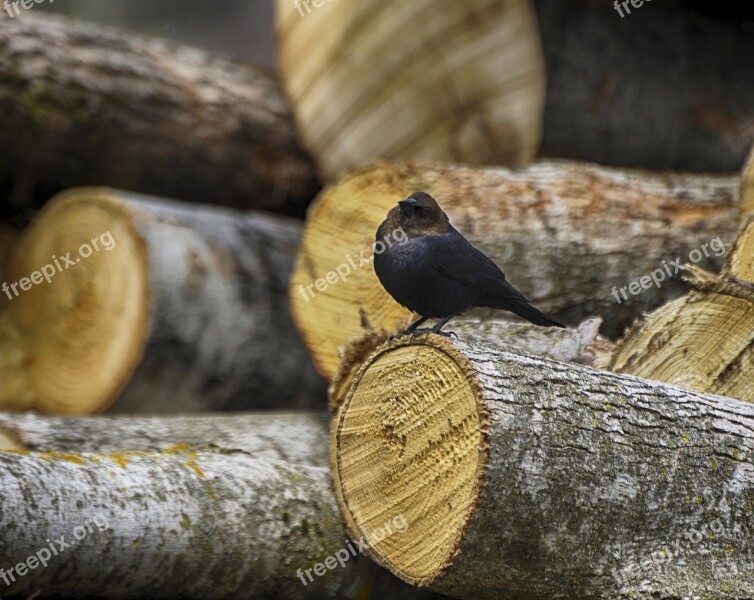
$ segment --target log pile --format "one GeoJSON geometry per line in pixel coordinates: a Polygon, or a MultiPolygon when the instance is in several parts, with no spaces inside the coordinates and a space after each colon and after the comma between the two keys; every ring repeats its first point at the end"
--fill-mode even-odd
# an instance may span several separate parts
{"type": "Polygon", "coordinates": [[[752,89],[745,61],[754,40],[746,28],[692,9],[641,8],[656,20],[622,19],[587,0],[289,2],[276,0],[280,71],[274,74],[187,47],[36,13],[0,21],[0,218],[0,450],[0,597],[396,599],[754,600],[754,153],[738,174],[752,143],[752,89]],[[500,312],[480,309],[452,319],[444,335],[400,333],[417,316],[394,302],[374,276],[373,253],[406,240],[404,230],[376,241],[376,229],[396,202],[421,189],[436,197],[456,228],[504,269],[513,284],[567,328],[542,329],[500,312]],[[688,53],[664,52],[671,39],[688,53]]]}

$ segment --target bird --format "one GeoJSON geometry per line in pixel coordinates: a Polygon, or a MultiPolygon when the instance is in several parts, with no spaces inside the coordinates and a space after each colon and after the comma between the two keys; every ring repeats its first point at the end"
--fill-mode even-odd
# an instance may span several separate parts
{"type": "Polygon", "coordinates": [[[547,327],[564,327],[531,304],[526,297],[509,282],[497,264],[475,247],[451,225],[447,216],[433,197],[425,192],[415,192],[392,208],[376,233],[376,240],[386,239],[392,232],[403,230],[405,243],[388,245],[382,252],[374,254],[374,270],[383,287],[397,302],[420,317],[403,331],[402,335],[429,331],[443,335],[454,335],[441,331],[450,319],[473,307],[486,307],[510,311],[536,325],[547,327]],[[417,328],[429,319],[439,319],[438,324],[427,330],[417,328]]]}

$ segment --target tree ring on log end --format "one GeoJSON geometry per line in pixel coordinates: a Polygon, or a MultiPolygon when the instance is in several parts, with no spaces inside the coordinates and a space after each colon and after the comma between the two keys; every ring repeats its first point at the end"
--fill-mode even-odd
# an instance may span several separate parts
{"type": "Polygon", "coordinates": [[[435,335],[424,335],[413,340],[404,338],[382,346],[369,357],[360,371],[333,426],[332,456],[336,493],[351,534],[366,541],[370,554],[407,582],[417,585],[429,585],[451,565],[466,531],[467,524],[475,511],[483,485],[488,456],[488,416],[476,378],[464,356],[445,338],[435,335]],[[393,532],[382,539],[378,531],[390,529],[385,524],[393,524],[393,532]],[[396,524],[402,524],[405,531],[396,531],[396,524]]]}
{"type": "Polygon", "coordinates": [[[12,282],[46,268],[50,276],[23,292],[10,303],[14,325],[24,332],[27,380],[33,388],[34,407],[45,412],[64,414],[89,414],[105,410],[124,387],[141,361],[150,326],[149,271],[146,246],[135,228],[129,209],[106,188],[79,188],[59,195],[41,211],[37,222],[22,239],[13,266],[12,282]]]}

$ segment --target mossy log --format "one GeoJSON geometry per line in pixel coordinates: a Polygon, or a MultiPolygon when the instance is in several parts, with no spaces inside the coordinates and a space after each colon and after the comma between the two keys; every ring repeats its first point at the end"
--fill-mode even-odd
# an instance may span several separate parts
{"type": "MultiPolygon", "coordinates": [[[[562,322],[575,323],[597,315],[604,319],[603,334],[617,338],[635,317],[686,291],[681,281],[667,281],[632,298],[630,302],[617,303],[612,287],[620,288],[656,269],[663,259],[674,260],[718,236],[728,245],[738,228],[739,177],[658,173],[654,174],[568,162],[542,162],[524,169],[476,168],[420,162],[384,164],[357,171],[322,193],[311,207],[289,293],[294,320],[320,372],[331,379],[339,366],[342,349],[365,333],[366,323],[374,330],[398,331],[407,325],[413,316],[389,296],[375,276],[371,260],[377,228],[397,201],[420,189],[434,195],[457,229],[501,266],[510,281],[541,309],[562,322]]],[[[713,257],[707,264],[718,268],[723,258],[713,257]]]]}
{"type": "Polygon", "coordinates": [[[11,299],[0,317],[0,404],[7,410],[34,410],[62,414],[89,414],[106,410],[121,412],[178,412],[324,406],[325,388],[291,322],[285,294],[300,235],[300,223],[291,218],[260,213],[243,214],[226,208],[185,204],[103,188],[78,188],[60,194],[50,202],[20,240],[9,278],[20,285],[3,292],[11,299]],[[51,275],[34,281],[41,271],[51,275]]]}
{"type": "Polygon", "coordinates": [[[151,452],[184,446],[221,448],[227,450],[239,450],[258,458],[264,458],[297,464],[324,467],[329,463],[328,435],[329,419],[326,413],[308,412],[283,413],[266,411],[253,413],[140,416],[129,415],[80,417],[39,416],[34,414],[0,413],[0,450],[70,453],[111,453],[127,451],[151,452]]]}
{"type": "Polygon", "coordinates": [[[391,159],[419,158],[475,164],[523,165],[534,158],[540,141],[545,89],[544,62],[531,0],[477,0],[468,3],[455,0],[360,0],[356,2],[299,2],[276,0],[281,81],[291,101],[302,138],[328,180],[361,163],[380,157],[391,159]]]}
{"type": "MultiPolygon", "coordinates": [[[[483,318],[471,315],[455,317],[444,329],[468,342],[498,345],[514,351],[521,351],[562,361],[585,364],[599,368],[605,368],[611,361],[614,344],[597,333],[602,322],[599,318],[587,319],[576,328],[544,328],[499,317],[483,318]]],[[[346,348],[340,365],[329,386],[329,407],[332,412],[341,406],[361,366],[371,353],[389,339],[389,333],[383,330],[376,332],[370,332],[346,348]]],[[[2,423],[0,419],[0,433],[2,423]]]]}
{"type": "Polygon", "coordinates": [[[3,597],[84,598],[177,598],[196,599],[231,598],[290,599],[360,598],[373,592],[378,598],[423,599],[432,597],[405,584],[362,556],[340,553],[344,567],[334,558],[341,549],[349,549],[327,469],[259,458],[238,450],[178,448],[162,452],[122,452],[116,453],[0,452],[0,488],[3,494],[0,515],[0,577],[3,597]],[[322,562],[323,577],[310,569],[322,562]]]}
{"type": "Polygon", "coordinates": [[[0,191],[8,201],[1,213],[23,221],[56,191],[78,185],[106,185],[189,201],[218,203],[241,208],[261,208],[300,214],[319,187],[313,162],[299,145],[290,110],[275,79],[264,70],[213,57],[202,51],[91,24],[85,24],[26,10],[18,18],[0,18],[0,109],[4,122],[0,132],[0,191]]]}
{"type": "Polygon", "coordinates": [[[720,394],[754,402],[754,215],[743,228],[727,258],[726,266],[718,276],[688,264],[685,270],[692,289],[688,294],[665,305],[645,317],[631,329],[619,343],[610,365],[611,370],[692,388],[696,390],[720,394]]]}
{"type": "Polygon", "coordinates": [[[754,93],[750,62],[741,58],[754,56],[754,37],[750,29],[751,15],[748,5],[681,0],[661,2],[619,2],[620,12],[615,9],[615,3],[586,0],[534,0],[547,70],[547,87],[541,156],[586,160],[608,165],[700,172],[732,172],[740,169],[754,140],[754,93]],[[730,14],[728,19],[712,15],[722,4],[730,14]]]}
{"type": "Polygon", "coordinates": [[[754,406],[748,403],[585,367],[427,334],[413,338],[401,338],[381,347],[364,363],[333,426],[332,467],[338,499],[352,535],[371,529],[389,514],[402,513],[410,525],[404,536],[385,539],[374,546],[372,556],[402,579],[459,599],[532,600],[544,598],[622,599],[635,598],[716,600],[754,598],[754,406]]]}

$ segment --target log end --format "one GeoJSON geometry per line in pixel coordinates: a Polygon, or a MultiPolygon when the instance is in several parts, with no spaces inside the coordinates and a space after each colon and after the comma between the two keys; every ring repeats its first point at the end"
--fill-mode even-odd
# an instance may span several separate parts
{"type": "Polygon", "coordinates": [[[489,417],[471,366],[452,340],[433,334],[426,334],[415,338],[402,338],[383,345],[372,354],[359,372],[333,425],[332,463],[336,492],[345,519],[353,535],[367,539],[373,557],[405,581],[415,585],[430,585],[452,564],[480,497],[489,456],[488,433],[489,417]],[[399,536],[379,537],[384,523],[401,516],[405,519],[408,528],[399,536]]]}
{"type": "MultiPolygon", "coordinates": [[[[14,285],[0,329],[0,340],[14,340],[14,352],[3,352],[0,358],[0,373],[24,380],[23,387],[29,395],[23,408],[34,408],[43,412],[65,414],[90,414],[105,410],[125,385],[140,362],[150,326],[149,272],[144,242],[135,230],[130,213],[113,191],[103,188],[79,188],[60,194],[49,203],[21,239],[8,275],[8,283],[14,285]]],[[[18,399],[0,396],[0,406],[17,408],[18,399]]]]}

